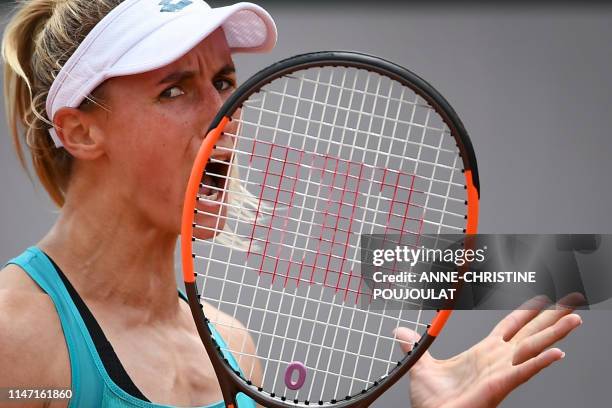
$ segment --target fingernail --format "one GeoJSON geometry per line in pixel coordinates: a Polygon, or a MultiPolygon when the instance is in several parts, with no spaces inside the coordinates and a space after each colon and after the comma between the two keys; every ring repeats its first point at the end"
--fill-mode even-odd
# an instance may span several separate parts
{"type": "Polygon", "coordinates": [[[560,359],[566,358],[565,357],[566,353],[564,352],[562,352],[560,359]]]}

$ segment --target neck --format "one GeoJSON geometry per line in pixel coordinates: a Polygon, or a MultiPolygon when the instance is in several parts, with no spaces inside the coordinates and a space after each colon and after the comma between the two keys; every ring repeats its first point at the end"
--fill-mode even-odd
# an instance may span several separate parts
{"type": "Polygon", "coordinates": [[[56,224],[39,245],[46,252],[58,263],[80,295],[89,304],[102,304],[106,307],[119,308],[126,313],[126,317],[133,315],[141,322],[174,318],[179,308],[174,268],[174,254],[177,235],[159,229],[140,217],[128,203],[122,204],[121,199],[99,193],[80,195],[77,200],[69,195],[56,224]]]}

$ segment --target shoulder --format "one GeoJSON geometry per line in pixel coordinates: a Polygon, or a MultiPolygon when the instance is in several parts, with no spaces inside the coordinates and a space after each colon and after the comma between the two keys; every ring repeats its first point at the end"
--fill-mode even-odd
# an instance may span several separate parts
{"type": "Polygon", "coordinates": [[[239,320],[205,303],[204,309],[206,316],[214,316],[215,327],[223,339],[227,344],[229,349],[239,351],[244,350],[242,351],[251,353],[255,351],[255,347],[253,341],[246,328],[239,320]]]}
{"type": "Polygon", "coordinates": [[[233,353],[241,368],[246,375],[258,382],[261,370],[259,366],[259,362],[256,356],[256,346],[251,336],[245,326],[237,319],[205,303],[204,309],[206,316],[214,316],[215,327],[227,345],[229,350],[233,353]]]}
{"type": "Polygon", "coordinates": [[[11,370],[0,370],[0,383],[4,386],[52,386],[65,387],[70,385],[70,367],[68,354],[60,322],[51,299],[27,275],[21,268],[15,265],[9,265],[0,271],[0,367],[11,367],[11,370]]]}

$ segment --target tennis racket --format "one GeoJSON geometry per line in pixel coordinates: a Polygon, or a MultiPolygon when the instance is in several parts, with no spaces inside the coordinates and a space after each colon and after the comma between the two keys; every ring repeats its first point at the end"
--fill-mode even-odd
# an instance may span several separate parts
{"type": "Polygon", "coordinates": [[[439,334],[452,311],[432,311],[410,308],[389,310],[368,308],[372,293],[360,271],[360,235],[365,234],[420,237],[429,234],[474,234],[477,228],[479,185],[475,154],[465,129],[452,107],[433,87],[407,69],[376,57],[350,52],[316,52],[289,58],[264,69],[249,79],[228,99],[214,119],[199,152],[189,180],[182,219],[182,259],[188,300],[200,335],[218,377],[227,407],[236,407],[238,393],[246,394],[265,407],[310,406],[367,407],[411,368],[439,334]],[[422,336],[409,353],[403,352],[393,330],[398,327],[410,327],[422,336]],[[242,342],[219,338],[223,327],[246,334],[242,342]]]}

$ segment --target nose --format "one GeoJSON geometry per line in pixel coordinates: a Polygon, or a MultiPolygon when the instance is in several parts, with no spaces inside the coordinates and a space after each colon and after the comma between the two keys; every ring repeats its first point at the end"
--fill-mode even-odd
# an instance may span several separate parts
{"type": "Polygon", "coordinates": [[[213,84],[209,84],[209,88],[208,92],[209,98],[208,98],[211,105],[214,108],[215,114],[219,111],[225,101],[225,99],[214,86],[213,84]]]}
{"type": "MultiPolygon", "coordinates": [[[[210,128],[212,120],[213,120],[221,109],[225,99],[219,92],[212,83],[208,83],[200,88],[199,111],[200,118],[207,121],[203,123],[205,126],[204,130],[206,131],[210,128]]],[[[204,133],[203,137],[207,135],[204,133]]]]}
{"type": "Polygon", "coordinates": [[[216,144],[215,149],[216,153],[223,156],[227,155],[226,159],[230,159],[231,153],[234,149],[236,141],[238,129],[238,120],[235,120],[239,117],[234,114],[230,120],[226,124],[221,135],[216,144]]]}

